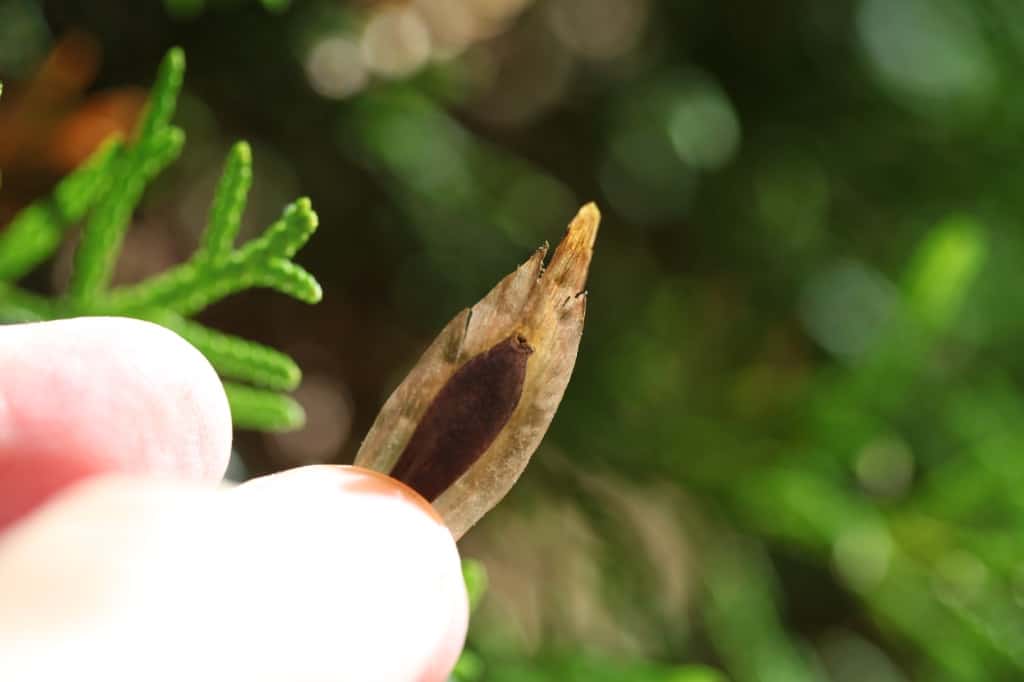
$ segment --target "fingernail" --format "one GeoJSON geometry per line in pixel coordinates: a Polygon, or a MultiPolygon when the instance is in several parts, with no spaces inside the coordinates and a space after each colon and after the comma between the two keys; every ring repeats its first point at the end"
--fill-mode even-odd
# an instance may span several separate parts
{"type": "Polygon", "coordinates": [[[409,506],[415,507],[427,515],[439,525],[446,527],[442,518],[428,501],[413,489],[399,481],[384,474],[358,466],[346,465],[310,465],[287,470],[248,481],[239,486],[238,490],[243,491],[275,484],[284,479],[292,480],[307,479],[311,483],[320,486],[326,484],[338,486],[339,491],[352,494],[366,494],[397,499],[409,506]]]}
{"type": "Polygon", "coordinates": [[[393,495],[419,508],[435,520],[439,525],[444,525],[444,521],[431,504],[421,495],[411,487],[385,474],[361,467],[350,465],[341,465],[334,467],[345,474],[341,483],[342,487],[345,491],[357,493],[368,493],[378,495],[393,495]]]}

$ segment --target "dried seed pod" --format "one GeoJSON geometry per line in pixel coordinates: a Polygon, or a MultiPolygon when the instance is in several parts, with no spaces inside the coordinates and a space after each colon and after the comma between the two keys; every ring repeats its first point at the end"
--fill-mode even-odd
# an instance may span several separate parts
{"type": "Polygon", "coordinates": [[[396,476],[430,499],[457,539],[510,490],[544,436],[571,376],[583,327],[586,299],[583,290],[601,215],[593,203],[581,208],[545,271],[542,263],[548,247],[542,247],[470,309],[464,310],[451,320],[383,406],[357,454],[355,464],[396,476]]]}

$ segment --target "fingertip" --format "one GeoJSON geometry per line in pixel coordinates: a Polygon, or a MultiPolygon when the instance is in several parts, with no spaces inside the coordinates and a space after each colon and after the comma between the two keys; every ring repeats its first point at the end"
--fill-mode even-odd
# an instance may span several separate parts
{"type": "Polygon", "coordinates": [[[427,661],[418,682],[443,682],[448,679],[465,645],[469,622],[469,599],[460,573],[458,585],[453,590],[453,606],[448,624],[439,631],[437,644],[427,661]]]}
{"type": "Polygon", "coordinates": [[[318,499],[328,501],[334,512],[328,520],[332,530],[322,541],[338,543],[352,559],[339,576],[339,597],[351,617],[343,670],[354,679],[377,680],[405,679],[420,682],[443,682],[451,671],[464,644],[468,622],[468,601],[455,541],[432,507],[415,491],[387,476],[358,467],[307,466],[247,482],[230,493],[270,504],[290,504],[294,510],[304,506],[317,517],[318,499]]]}
{"type": "Polygon", "coordinates": [[[176,334],[156,324],[128,318],[88,317],[1,327],[0,336],[0,457],[12,455],[43,457],[71,457],[100,465],[107,470],[178,475],[203,480],[220,480],[230,455],[231,423],[229,408],[221,382],[205,357],[176,334]]]}
{"type": "Polygon", "coordinates": [[[73,456],[61,455],[33,456],[12,455],[0,457],[0,532],[21,519],[65,489],[83,479],[105,472],[105,467],[96,461],[73,456]]]}
{"type": "Polygon", "coordinates": [[[309,467],[269,477],[226,491],[151,478],[99,476],[71,488],[3,536],[0,554],[0,677],[4,677],[5,655],[25,644],[21,659],[7,657],[8,669],[42,671],[42,676],[10,679],[58,679],[51,668],[91,675],[117,670],[109,679],[245,679],[254,682],[344,680],[364,682],[443,682],[453,667],[465,638],[469,607],[453,537],[398,485],[390,486],[371,474],[341,467],[309,467]]]}
{"type": "Polygon", "coordinates": [[[396,509],[410,507],[429,517],[436,525],[444,527],[443,519],[429,502],[413,489],[404,483],[382,473],[362,467],[345,465],[307,465],[248,480],[236,489],[243,494],[253,490],[280,489],[289,491],[298,488],[361,495],[368,495],[391,500],[396,504],[396,509]]]}

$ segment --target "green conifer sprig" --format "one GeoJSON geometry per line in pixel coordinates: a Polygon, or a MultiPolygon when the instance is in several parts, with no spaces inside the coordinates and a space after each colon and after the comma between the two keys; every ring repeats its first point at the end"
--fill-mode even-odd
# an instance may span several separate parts
{"type": "Polygon", "coordinates": [[[282,394],[231,382],[224,382],[224,386],[232,412],[233,421],[236,427],[272,431],[291,431],[304,421],[304,413],[301,407],[293,400],[282,394]]]}
{"type": "Polygon", "coordinates": [[[187,262],[140,284],[116,289],[110,293],[107,310],[126,315],[139,315],[148,309],[159,308],[190,316],[231,294],[256,286],[271,288],[308,303],[316,303],[322,296],[321,288],[312,275],[288,259],[305,243],[316,227],[317,220],[308,199],[300,199],[287,207],[281,219],[269,227],[264,234],[223,257],[211,258],[201,249],[187,262]]]}
{"type": "Polygon", "coordinates": [[[223,377],[236,427],[278,431],[297,428],[305,421],[301,407],[284,393],[298,386],[302,373],[293,359],[275,349],[206,327],[188,318],[222,298],[251,287],[271,288],[308,303],[317,303],[323,294],[315,278],[291,259],[317,229],[317,218],[308,199],[302,198],[287,206],[281,217],[256,238],[235,247],[252,178],[252,153],[247,143],[238,141],[229,152],[197,251],[188,261],[141,283],[109,289],[109,283],[132,215],[149,183],[181,153],[185,132],[170,124],[184,77],[184,52],[174,47],[163,59],[142,119],[130,144],[112,139],[57,185],[51,196],[25,207],[0,234],[0,321],[41,320],[84,315],[124,315],[152,321],[173,330],[200,350],[223,377]],[[50,299],[20,288],[13,283],[55,253],[71,226],[85,220],[68,290],[64,296],[50,299]]]}
{"type": "Polygon", "coordinates": [[[301,379],[301,371],[292,358],[276,350],[260,344],[216,331],[174,313],[164,312],[149,319],[176,332],[203,353],[217,369],[222,377],[238,380],[273,390],[286,391],[296,388],[301,379]]]}
{"type": "Polygon", "coordinates": [[[74,268],[67,295],[87,305],[108,285],[119,254],[125,231],[146,187],[163,169],[177,158],[184,144],[184,131],[169,125],[183,81],[185,65],[184,52],[179,48],[172,48],[161,63],[153,89],[137,132],[137,140],[116,159],[110,173],[116,191],[107,191],[92,213],[75,254],[74,268]]]}
{"type": "Polygon", "coordinates": [[[252,168],[251,149],[246,142],[240,141],[233,146],[230,152],[212,204],[207,225],[201,240],[199,254],[213,262],[219,261],[229,254],[240,227],[242,215],[252,181],[252,168]]]}
{"type": "Polygon", "coordinates": [[[83,218],[99,197],[108,191],[112,180],[112,166],[124,148],[119,140],[112,140],[102,146],[81,166],[57,184],[51,197],[35,202],[19,212],[9,225],[0,232],[0,281],[13,281],[26,274],[56,251],[69,228],[83,218]]]}

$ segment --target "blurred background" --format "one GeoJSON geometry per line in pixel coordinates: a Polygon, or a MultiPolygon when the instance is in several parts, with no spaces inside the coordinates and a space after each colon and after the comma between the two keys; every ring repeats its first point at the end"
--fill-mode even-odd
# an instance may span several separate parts
{"type": "MultiPolygon", "coordinates": [[[[349,462],[381,403],[449,317],[481,296],[544,240],[557,241],[580,203],[596,199],[605,214],[591,275],[588,320],[575,375],[546,440],[512,495],[463,540],[462,553],[486,564],[491,585],[474,619],[459,679],[843,682],[1024,680],[1024,191],[1024,90],[1024,5],[1013,0],[432,0],[168,0],[157,2],[0,0],[0,169],[0,224],[50,188],[112,132],[131,128],[163,52],[179,43],[190,65],[177,121],[189,134],[185,154],[149,191],[126,242],[117,279],[131,282],[185,259],[195,246],[228,146],[243,137],[254,147],[255,181],[243,230],[260,231],[294,197],[308,194],[321,218],[320,231],[298,260],[324,284],[325,300],[312,308],[267,291],[239,295],[204,313],[204,323],[276,346],[297,358],[307,375],[296,395],[308,411],[308,427],[287,435],[237,434],[232,476],[238,479],[308,463],[349,462]]],[[[60,290],[69,273],[70,249],[26,282],[40,292],[60,290]]]]}

